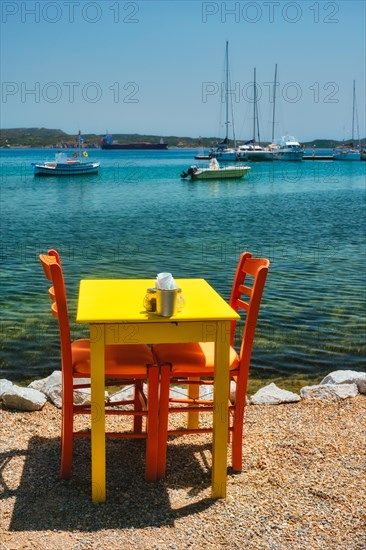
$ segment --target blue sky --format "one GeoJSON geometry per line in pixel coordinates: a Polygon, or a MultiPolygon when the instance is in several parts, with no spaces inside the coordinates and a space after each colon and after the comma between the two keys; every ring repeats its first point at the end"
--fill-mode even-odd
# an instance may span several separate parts
{"type": "Polygon", "coordinates": [[[70,133],[82,132],[149,133],[160,135],[221,136],[225,133],[223,103],[219,91],[224,79],[225,43],[228,39],[235,134],[237,139],[250,139],[252,135],[252,111],[253,71],[256,67],[259,99],[260,135],[263,140],[271,139],[272,107],[271,97],[275,63],[278,67],[276,138],[288,132],[303,141],[319,138],[348,139],[351,135],[352,111],[352,86],[355,79],[360,138],[365,136],[365,4],[362,0],[314,1],[282,1],[212,2],[190,1],[49,0],[33,1],[1,0],[1,128],[36,127],[58,128],[70,133]]]}

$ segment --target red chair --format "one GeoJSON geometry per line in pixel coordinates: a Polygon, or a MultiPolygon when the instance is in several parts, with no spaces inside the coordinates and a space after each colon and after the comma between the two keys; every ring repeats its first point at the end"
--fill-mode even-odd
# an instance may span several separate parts
{"type": "MultiPolygon", "coordinates": [[[[198,428],[198,422],[190,422],[186,429],[169,430],[168,419],[169,414],[186,412],[195,413],[198,421],[198,412],[213,412],[213,401],[200,399],[197,385],[213,384],[215,345],[211,342],[204,343],[174,344],[155,344],[153,351],[156,360],[161,367],[161,377],[159,415],[158,478],[165,475],[166,462],[167,440],[169,435],[205,432],[212,432],[212,428],[198,428]],[[187,398],[170,398],[170,385],[186,385],[190,388],[187,398]]],[[[239,355],[234,348],[236,321],[231,324],[230,373],[230,381],[234,381],[236,389],[233,401],[228,401],[229,421],[229,435],[232,439],[232,466],[235,471],[242,470],[242,447],[245,400],[252,348],[260,305],[269,265],[269,260],[261,258],[252,258],[251,253],[245,252],[240,256],[230,298],[230,305],[238,313],[241,309],[246,313],[239,355]]]]}
{"type": "MultiPolygon", "coordinates": [[[[106,414],[133,415],[133,431],[105,433],[110,437],[146,438],[146,480],[155,480],[157,475],[158,394],[159,388],[159,373],[150,349],[144,345],[135,344],[133,345],[118,345],[106,346],[105,365],[105,375],[106,385],[121,386],[128,384],[134,384],[134,399],[111,403],[106,403],[106,414]],[[130,411],[116,407],[123,404],[133,405],[130,411]],[[147,397],[143,390],[143,381],[147,381],[147,397]],[[145,427],[143,421],[144,416],[146,418],[145,427]]],[[[62,421],[61,444],[61,478],[70,478],[72,466],[73,440],[77,437],[90,437],[90,432],[74,432],[74,414],[91,414],[91,405],[74,405],[73,393],[75,389],[90,387],[90,384],[77,384],[77,378],[90,378],[90,339],[81,339],[71,342],[66,292],[60,259],[56,250],[50,250],[47,255],[41,253],[40,258],[46,277],[53,285],[48,291],[53,302],[51,308],[53,314],[58,320],[60,333],[62,376],[62,421]]]]}

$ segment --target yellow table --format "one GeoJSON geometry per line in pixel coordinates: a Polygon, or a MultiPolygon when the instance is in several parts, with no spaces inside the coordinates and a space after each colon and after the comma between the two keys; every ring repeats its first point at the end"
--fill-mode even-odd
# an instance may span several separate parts
{"type": "Polygon", "coordinates": [[[212,491],[212,498],[225,498],[226,492],[228,413],[230,329],[230,321],[240,319],[238,315],[204,279],[179,279],[175,282],[181,287],[185,300],[184,310],[173,317],[167,318],[146,312],[142,305],[147,287],[154,287],[155,281],[150,279],[137,279],[99,280],[82,280],[80,285],[77,314],[77,322],[90,324],[91,356],[91,398],[93,405],[91,436],[92,460],[92,501],[103,502],[106,498],[104,379],[104,346],[112,344],[129,344],[144,343],[149,344],[215,341],[215,370],[214,393],[212,491]]]}

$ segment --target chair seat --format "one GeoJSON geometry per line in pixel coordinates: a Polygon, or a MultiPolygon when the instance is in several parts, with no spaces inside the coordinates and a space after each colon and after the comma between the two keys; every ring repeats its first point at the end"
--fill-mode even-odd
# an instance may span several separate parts
{"type": "MultiPolygon", "coordinates": [[[[110,376],[123,377],[125,371],[128,378],[139,377],[145,377],[147,370],[146,366],[154,363],[153,357],[151,351],[146,345],[140,344],[132,344],[130,345],[109,345],[105,346],[105,373],[106,377],[110,376]]],[[[89,339],[79,339],[71,343],[73,372],[85,375],[90,375],[90,343],[89,339]]]]}
{"type": "MultiPolygon", "coordinates": [[[[214,358],[215,347],[213,342],[204,342],[202,343],[174,344],[160,344],[154,345],[154,353],[157,359],[160,364],[168,363],[172,365],[172,375],[178,375],[182,373],[201,373],[213,376],[215,363],[214,358]]],[[[236,369],[239,364],[239,358],[234,348],[230,347],[230,370],[236,369]]]]}

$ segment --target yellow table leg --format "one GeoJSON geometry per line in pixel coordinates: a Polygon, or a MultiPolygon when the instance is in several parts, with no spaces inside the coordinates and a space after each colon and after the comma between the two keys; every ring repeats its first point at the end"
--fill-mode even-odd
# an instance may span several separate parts
{"type": "Polygon", "coordinates": [[[213,432],[213,439],[212,458],[213,462],[212,471],[212,498],[226,498],[227,460],[228,419],[229,368],[230,344],[230,322],[218,322],[217,325],[215,349],[215,364],[214,397],[213,432]]]}
{"type": "Polygon", "coordinates": [[[92,475],[92,502],[104,502],[106,499],[106,456],[105,433],[105,378],[104,374],[105,370],[105,350],[104,325],[91,325],[90,330],[91,354],[91,401],[92,405],[91,426],[91,453],[92,475]]]}

